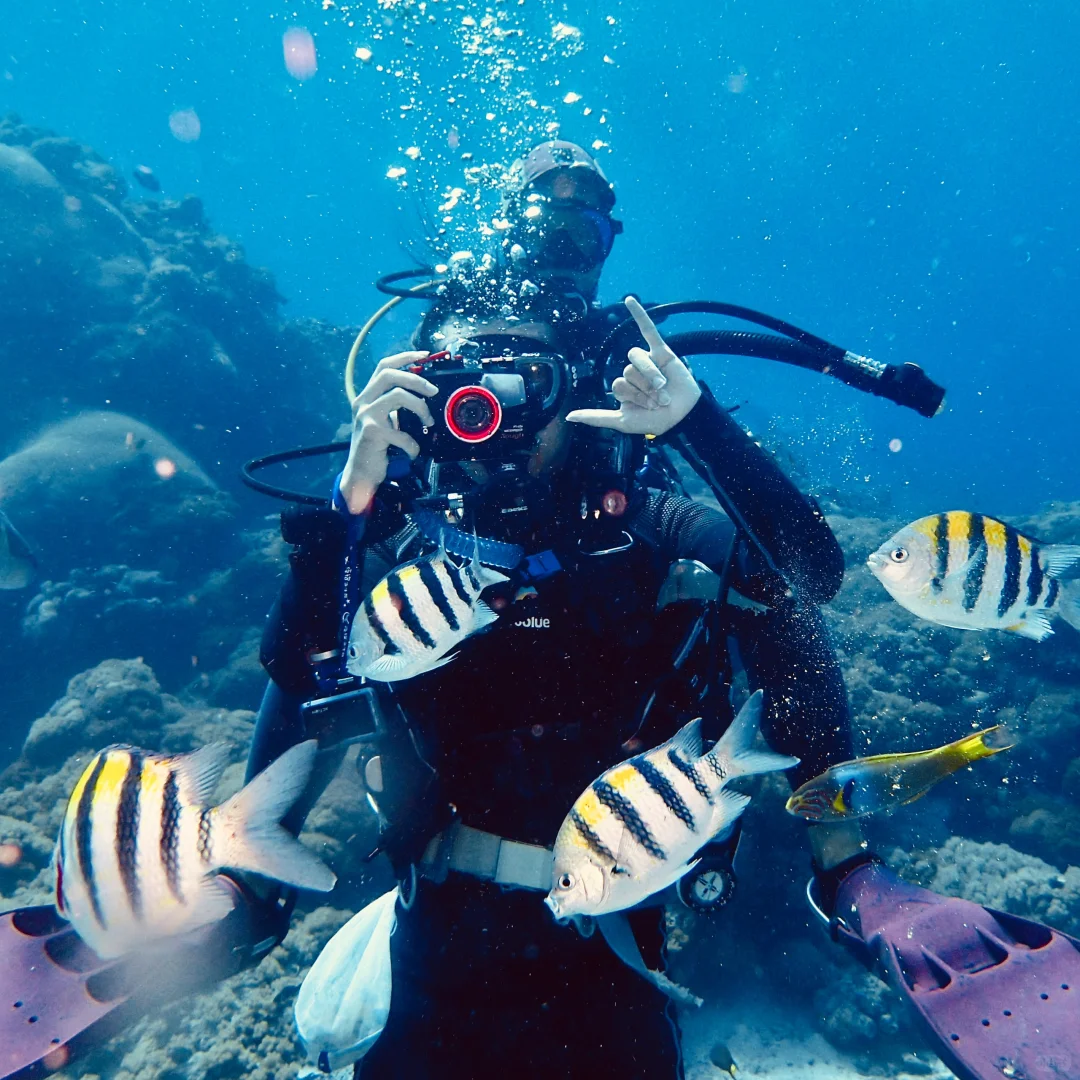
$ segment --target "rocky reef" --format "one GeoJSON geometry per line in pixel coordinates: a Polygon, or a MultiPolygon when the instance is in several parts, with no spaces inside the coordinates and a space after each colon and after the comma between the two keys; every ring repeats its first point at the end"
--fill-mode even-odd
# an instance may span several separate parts
{"type": "Polygon", "coordinates": [[[39,578],[29,607],[24,594],[0,594],[0,634],[8,644],[0,658],[0,677],[10,689],[0,760],[16,752],[27,725],[61,694],[68,679],[95,663],[116,656],[149,655],[159,678],[173,689],[236,647],[272,596],[274,572],[262,576],[239,625],[222,625],[221,644],[200,640],[217,587],[252,545],[239,538],[273,508],[246,495],[236,481],[242,461],[273,449],[329,440],[348,411],[340,390],[340,372],[353,332],[306,319],[288,320],[270,273],[247,262],[240,246],[212,230],[199,201],[136,197],[121,174],[86,145],[11,117],[0,119],[0,370],[5,374],[0,437],[0,508],[27,539],[39,562],[39,578]],[[30,668],[38,673],[34,681],[17,677],[30,668]]]}

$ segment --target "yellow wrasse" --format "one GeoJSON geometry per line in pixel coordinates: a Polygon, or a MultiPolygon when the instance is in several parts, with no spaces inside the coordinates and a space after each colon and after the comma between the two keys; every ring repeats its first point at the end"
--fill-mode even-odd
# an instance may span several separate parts
{"type": "Polygon", "coordinates": [[[941,780],[971,763],[1011,748],[1012,744],[993,746],[987,744],[987,737],[1003,729],[1000,724],[934,749],[916,752],[877,755],[838,764],[800,787],[788,800],[785,808],[792,814],[816,822],[831,822],[866,816],[915,801],[941,780]]]}
{"type": "Polygon", "coordinates": [[[233,910],[232,892],[215,877],[222,868],[245,869],[302,888],[328,892],[336,882],[333,872],[277,824],[305,788],[318,748],[313,740],[291,747],[220,807],[207,806],[228,759],[228,746],[215,743],[188,754],[167,757],[128,746],[113,746],[95,755],[81,775],[69,800],[55,851],[56,907],[81,937],[102,958],[115,958],[217,921],[233,910]]]}
{"type": "Polygon", "coordinates": [[[1080,597],[1076,588],[1063,580],[1080,569],[1080,545],[1043,545],[997,519],[967,511],[951,511],[921,518],[898,531],[867,559],[869,568],[896,601],[917,616],[945,626],[966,629],[1002,629],[1039,641],[1053,633],[1052,620],[1056,615],[1080,629],[1080,597]]]}

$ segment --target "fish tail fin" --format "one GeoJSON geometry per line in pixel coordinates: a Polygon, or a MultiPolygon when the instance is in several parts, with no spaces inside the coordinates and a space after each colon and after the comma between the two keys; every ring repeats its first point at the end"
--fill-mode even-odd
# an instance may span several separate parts
{"type": "Polygon", "coordinates": [[[1047,574],[1056,578],[1069,578],[1076,577],[1080,567],[1080,545],[1054,544],[1041,549],[1041,557],[1047,574]]]}
{"type": "Polygon", "coordinates": [[[787,769],[798,764],[799,759],[778,754],[771,751],[759,751],[752,748],[759,731],[763,704],[763,692],[759,689],[745,703],[725,733],[705,758],[720,763],[726,763],[726,773],[728,777],[752,775],[787,769]]]}
{"type": "Polygon", "coordinates": [[[997,754],[1013,747],[1015,743],[1010,741],[997,746],[987,742],[987,738],[999,732],[1003,733],[999,737],[1008,737],[1008,733],[1003,725],[998,724],[983,730],[964,737],[951,744],[950,749],[961,759],[963,764],[968,764],[997,754]]]}
{"type": "Polygon", "coordinates": [[[333,888],[336,878],[332,871],[278,823],[301,795],[311,773],[317,750],[315,739],[291,747],[214,812],[212,842],[214,861],[219,867],[250,871],[295,887],[327,892],[333,888]]]}
{"type": "Polygon", "coordinates": [[[1062,590],[1058,605],[1058,612],[1063,620],[1080,632],[1080,586],[1070,582],[1062,590]]]}

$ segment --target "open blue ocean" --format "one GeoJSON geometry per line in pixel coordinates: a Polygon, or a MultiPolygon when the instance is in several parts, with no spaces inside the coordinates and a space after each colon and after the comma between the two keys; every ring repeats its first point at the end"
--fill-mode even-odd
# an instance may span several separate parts
{"type": "MultiPolygon", "coordinates": [[[[349,437],[343,368],[356,332],[386,300],[375,280],[489,250],[500,232],[498,178],[540,141],[570,139],[594,155],[616,194],[617,235],[598,288],[602,303],[716,300],[761,311],[881,364],[917,364],[947,395],[932,420],[820,374],[763,359],[696,356],[691,369],[803,490],[817,496],[847,561],[843,587],[823,608],[848,695],[856,756],[927,750],[998,724],[1016,745],[869,821],[869,843],[906,881],[1080,935],[1080,631],[1057,618],[1047,639],[928,618],[891,598],[866,567],[867,557],[910,521],[957,510],[999,520],[1041,545],[1080,545],[1080,365],[1077,348],[1080,283],[1080,20],[1067,0],[986,0],[978,5],[911,0],[685,0],[290,0],[42,0],[6,4],[0,18],[0,453],[0,616],[0,910],[53,903],[53,849],[70,791],[95,753],[117,742],[172,756],[223,741],[230,756],[216,801],[238,789],[265,685],[259,639],[290,565],[274,502],[240,484],[240,465],[262,454],[349,437]]],[[[950,1075],[900,996],[833,947],[804,900],[810,853],[780,776],[752,782],[733,902],[709,917],[672,905],[666,917],[669,973],[706,1002],[680,1019],[686,1078],[719,1077],[727,1047],[742,1076],[787,1080],[950,1075]]],[[[333,894],[303,893],[286,942],[262,963],[131,1023],[107,1043],[47,1060],[45,1073],[105,1080],[284,1078],[314,1067],[296,1033],[292,1008],[303,977],[333,932],[395,881],[387,859],[365,860],[380,841],[363,751],[353,747],[310,816],[302,840],[337,872],[333,894]]],[[[357,362],[358,387],[380,358],[406,349],[423,306],[405,301],[376,324],[357,362]]],[[[321,458],[261,475],[329,497],[340,464],[321,458]]],[[[971,578],[990,550],[956,534],[938,567],[971,578]]],[[[682,314],[662,329],[747,328],[723,317],[682,314]]],[[[1048,596],[1025,548],[1017,571],[1032,597],[1048,596]]],[[[0,965],[0,1014],[19,989],[0,965]]],[[[1080,1078],[1080,1046],[1057,1075],[1080,1078]]],[[[402,1059],[399,1076],[428,1076],[402,1059]]]]}

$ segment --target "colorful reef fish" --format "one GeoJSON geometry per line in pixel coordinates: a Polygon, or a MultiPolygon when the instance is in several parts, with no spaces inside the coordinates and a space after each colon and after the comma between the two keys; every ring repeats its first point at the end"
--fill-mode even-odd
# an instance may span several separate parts
{"type": "Polygon", "coordinates": [[[317,750],[314,740],[291,747],[222,806],[206,806],[228,760],[228,746],[214,743],[187,755],[165,756],[126,746],[113,746],[97,754],[86,767],[70,796],[55,852],[56,906],[84,941],[104,959],[117,957],[220,920],[233,909],[232,891],[215,877],[223,867],[251,871],[300,888],[328,891],[335,885],[335,874],[277,823],[304,790],[317,750]]]}
{"type": "Polygon", "coordinates": [[[383,683],[408,679],[443,666],[455,657],[446,654],[463,640],[494,622],[499,617],[479,596],[486,587],[509,579],[504,574],[484,566],[476,558],[459,566],[443,550],[394,569],[373,588],[356,613],[349,638],[346,666],[349,673],[383,683]]]}
{"type": "Polygon", "coordinates": [[[693,854],[739,817],[750,798],[725,787],[737,777],[790,768],[799,760],[752,748],[759,729],[763,695],[760,690],[751,697],[713,749],[703,755],[699,720],[691,721],[669,741],[607,770],[578,798],[559,830],[554,849],[553,886],[545,901],[557,918],[603,915],[629,908],[678,880],[693,868],[693,854]]]}
{"type": "Polygon", "coordinates": [[[1055,614],[1080,629],[1080,607],[1076,593],[1063,585],[1062,578],[1080,568],[1080,545],[1043,545],[994,518],[966,511],[951,511],[918,519],[896,533],[867,559],[871,570],[894,599],[917,616],[947,626],[966,629],[1003,629],[1040,641],[1053,633],[1051,623],[1055,614]]]}
{"type": "Polygon", "coordinates": [[[890,810],[918,799],[941,780],[971,763],[1011,748],[1012,744],[990,745],[986,739],[1002,731],[1000,724],[927,751],[877,755],[837,764],[801,786],[787,801],[786,808],[792,814],[814,822],[833,822],[866,816],[877,812],[890,810]]]}

